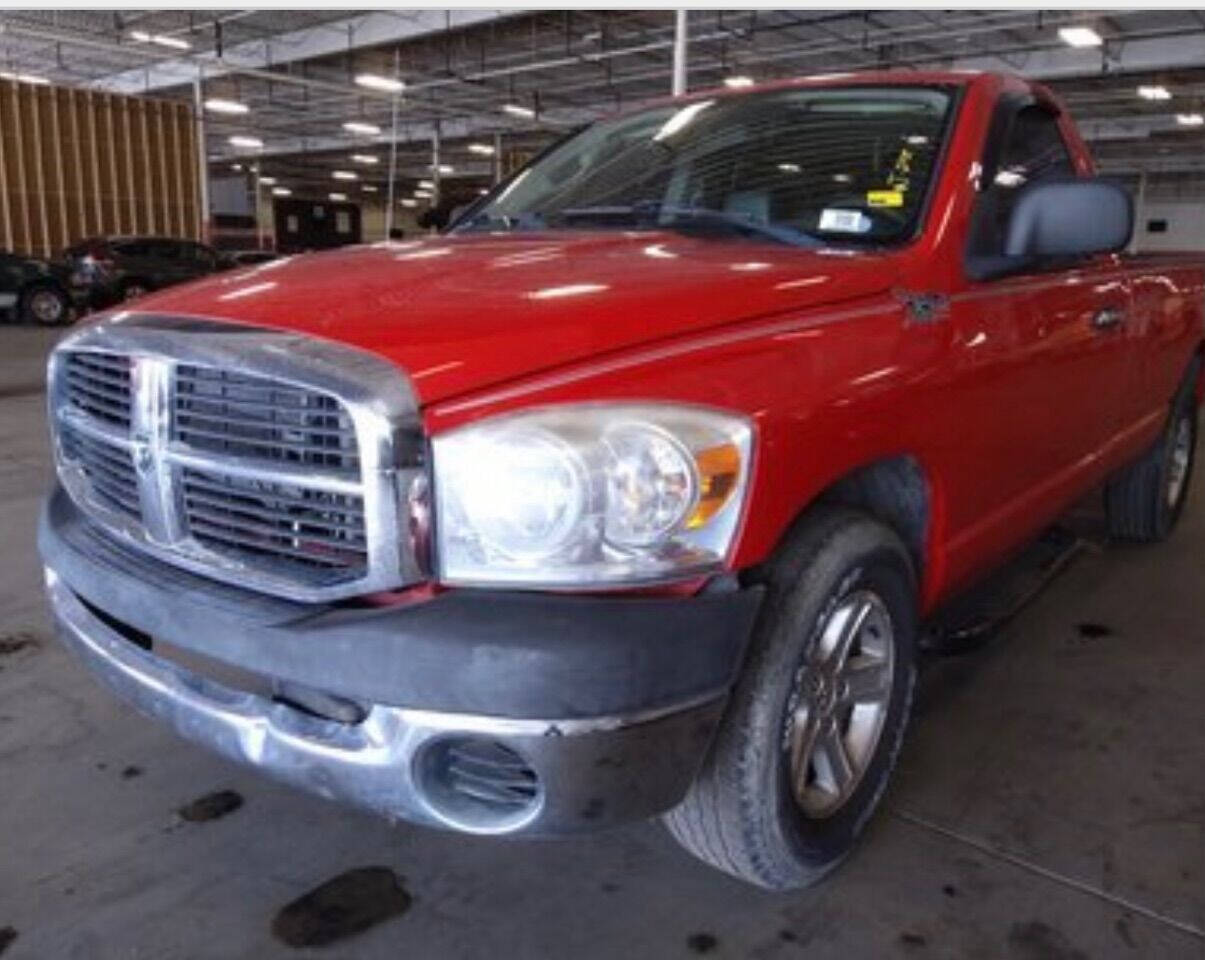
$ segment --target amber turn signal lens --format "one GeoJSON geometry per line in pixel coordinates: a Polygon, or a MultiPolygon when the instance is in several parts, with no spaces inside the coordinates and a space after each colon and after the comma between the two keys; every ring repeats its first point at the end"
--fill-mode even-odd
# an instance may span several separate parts
{"type": "Polygon", "coordinates": [[[740,477],[741,465],[741,452],[735,444],[724,444],[699,451],[695,456],[699,479],[699,498],[697,506],[687,523],[687,529],[692,530],[704,525],[721,510],[736,487],[740,477]]]}

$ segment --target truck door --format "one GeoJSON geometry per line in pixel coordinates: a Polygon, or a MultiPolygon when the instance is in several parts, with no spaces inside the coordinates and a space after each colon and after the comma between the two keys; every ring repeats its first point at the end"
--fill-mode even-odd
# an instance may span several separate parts
{"type": "Polygon", "coordinates": [[[1118,431],[1131,358],[1123,332],[1130,308],[1130,289],[1118,258],[1111,255],[1058,263],[1035,264],[1032,269],[992,279],[975,280],[976,268],[1002,255],[1006,225],[1020,191],[1029,184],[1046,178],[1078,175],[1056,111],[1032,98],[1011,96],[1000,103],[985,150],[967,257],[969,283],[952,301],[961,396],[967,403],[960,416],[965,451],[974,454],[972,487],[951,504],[951,531],[957,542],[960,519],[965,526],[960,545],[969,555],[999,553],[1045,525],[1101,473],[1101,454],[1118,431]]]}

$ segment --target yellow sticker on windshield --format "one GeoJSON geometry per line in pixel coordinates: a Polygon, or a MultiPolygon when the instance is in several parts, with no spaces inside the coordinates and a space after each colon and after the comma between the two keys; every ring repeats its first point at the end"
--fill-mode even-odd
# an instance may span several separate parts
{"type": "Polygon", "coordinates": [[[867,192],[866,197],[867,204],[872,207],[901,208],[904,204],[904,193],[898,190],[872,190],[867,192]]]}

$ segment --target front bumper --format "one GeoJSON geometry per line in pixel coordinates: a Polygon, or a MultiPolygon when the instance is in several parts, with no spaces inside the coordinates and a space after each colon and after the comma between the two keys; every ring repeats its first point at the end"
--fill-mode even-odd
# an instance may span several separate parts
{"type": "Polygon", "coordinates": [[[46,506],[39,535],[50,599],[62,640],[121,697],[189,739],[300,787],[392,817],[474,833],[556,835],[647,817],[674,806],[684,795],[706,753],[738,669],[760,597],[755,590],[676,600],[452,594],[410,607],[362,609],[302,605],[224,586],[149,560],[97,531],[59,491],[46,506]],[[354,721],[319,716],[273,694],[299,688],[352,701],[363,708],[354,721]],[[217,680],[226,668],[263,680],[261,685],[217,680]],[[175,649],[204,662],[200,670],[171,656],[175,649]]]}

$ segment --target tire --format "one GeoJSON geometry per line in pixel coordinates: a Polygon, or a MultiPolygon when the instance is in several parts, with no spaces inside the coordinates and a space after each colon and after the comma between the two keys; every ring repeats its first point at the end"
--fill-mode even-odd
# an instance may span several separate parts
{"type": "Polygon", "coordinates": [[[1109,480],[1105,492],[1105,507],[1108,530],[1113,539],[1143,543],[1154,543],[1166,539],[1179,519],[1187,499],[1194,464],[1198,424],[1198,413],[1194,389],[1202,362],[1198,359],[1192,365],[1170,408],[1164,431],[1154,445],[1141,457],[1109,480]]]}
{"type": "Polygon", "coordinates": [[[44,326],[56,326],[66,323],[70,317],[70,303],[67,296],[64,292],[53,286],[44,285],[29,288],[22,293],[20,303],[20,315],[22,322],[44,326]]]}
{"type": "Polygon", "coordinates": [[[777,890],[801,888],[820,880],[846,857],[879,802],[895,763],[907,722],[915,679],[917,588],[909,553],[895,532],[863,514],[843,508],[819,508],[794,530],[769,570],[767,596],[746,664],[703,768],[682,804],[662,817],[670,832],[687,851],[706,863],[754,885],[777,890]],[[855,636],[849,663],[878,666],[880,696],[876,736],[868,735],[867,716],[851,714],[841,736],[859,772],[837,796],[830,755],[821,748],[806,764],[791,759],[808,726],[801,718],[843,721],[841,681],[826,672],[838,658],[824,660],[824,653],[845,623],[864,606],[871,607],[855,636]],[[799,798],[794,773],[807,771],[799,798]]]}

